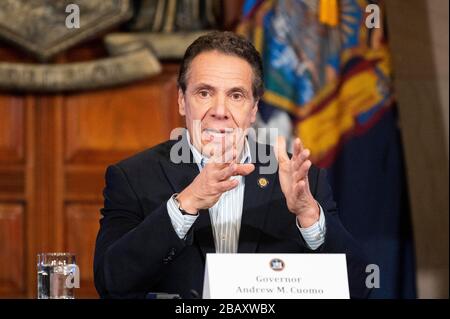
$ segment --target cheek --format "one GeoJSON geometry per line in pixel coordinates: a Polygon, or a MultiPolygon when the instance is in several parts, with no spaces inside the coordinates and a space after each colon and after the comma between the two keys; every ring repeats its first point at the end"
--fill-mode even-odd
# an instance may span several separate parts
{"type": "Polygon", "coordinates": [[[203,118],[210,108],[210,106],[206,103],[199,103],[193,99],[187,102],[185,107],[186,115],[189,118],[193,120],[195,119],[199,120],[203,118]]]}
{"type": "Polygon", "coordinates": [[[254,120],[254,112],[252,108],[248,108],[242,109],[243,108],[232,111],[233,119],[234,119],[238,127],[244,127],[246,128],[250,126],[254,120]]]}

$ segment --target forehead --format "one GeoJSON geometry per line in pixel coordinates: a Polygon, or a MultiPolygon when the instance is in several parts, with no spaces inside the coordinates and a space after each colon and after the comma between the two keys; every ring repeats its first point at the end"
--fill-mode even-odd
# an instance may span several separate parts
{"type": "Polygon", "coordinates": [[[225,54],[217,51],[210,51],[201,53],[194,58],[191,63],[187,75],[187,85],[194,85],[200,83],[215,85],[226,85],[245,86],[251,88],[253,76],[253,71],[251,65],[243,58],[232,55],[225,54]]]}

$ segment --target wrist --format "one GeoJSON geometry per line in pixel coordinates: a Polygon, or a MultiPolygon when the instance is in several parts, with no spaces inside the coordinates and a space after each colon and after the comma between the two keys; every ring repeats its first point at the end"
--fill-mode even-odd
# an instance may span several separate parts
{"type": "Polygon", "coordinates": [[[315,201],[314,203],[310,209],[305,210],[301,213],[297,215],[297,220],[301,228],[307,228],[311,226],[319,220],[320,216],[320,209],[317,203],[315,201]]]}
{"type": "Polygon", "coordinates": [[[195,202],[191,196],[184,191],[183,191],[174,197],[174,198],[178,203],[180,208],[188,214],[193,215],[197,215],[199,210],[194,203],[196,203],[195,202]]]}

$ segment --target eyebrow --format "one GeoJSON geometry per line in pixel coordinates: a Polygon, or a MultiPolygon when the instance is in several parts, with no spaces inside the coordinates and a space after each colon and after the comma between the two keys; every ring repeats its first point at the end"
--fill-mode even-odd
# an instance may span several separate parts
{"type": "Polygon", "coordinates": [[[200,83],[196,85],[195,85],[193,89],[195,90],[193,91],[197,91],[201,89],[206,89],[211,91],[215,91],[215,88],[212,86],[208,84],[204,83],[200,83]]]}
{"type": "Polygon", "coordinates": [[[238,87],[234,87],[228,90],[227,89],[227,93],[240,92],[244,94],[246,96],[250,95],[249,94],[249,93],[244,87],[240,86],[238,87]]]}

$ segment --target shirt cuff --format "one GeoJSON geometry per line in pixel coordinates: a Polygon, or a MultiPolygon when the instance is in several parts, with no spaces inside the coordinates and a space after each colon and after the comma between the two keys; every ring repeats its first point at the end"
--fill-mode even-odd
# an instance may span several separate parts
{"type": "Polygon", "coordinates": [[[320,209],[320,213],[319,220],[312,225],[306,228],[302,228],[298,223],[298,219],[296,222],[299,230],[302,236],[310,249],[315,250],[323,244],[325,240],[326,231],[325,216],[322,208],[319,203],[318,205],[320,209]]]}
{"type": "Polygon", "coordinates": [[[184,239],[189,230],[197,219],[198,215],[183,215],[178,208],[172,196],[167,202],[167,210],[172,223],[174,229],[176,233],[180,239],[184,239]]]}

